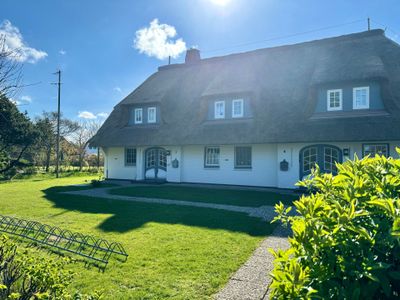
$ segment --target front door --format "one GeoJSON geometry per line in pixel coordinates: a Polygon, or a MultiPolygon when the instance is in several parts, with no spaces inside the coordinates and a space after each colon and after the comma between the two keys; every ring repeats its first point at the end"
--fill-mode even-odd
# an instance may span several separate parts
{"type": "Polygon", "coordinates": [[[146,150],[145,153],[145,179],[164,180],[166,179],[167,163],[167,154],[165,149],[160,147],[154,147],[146,150]]]}

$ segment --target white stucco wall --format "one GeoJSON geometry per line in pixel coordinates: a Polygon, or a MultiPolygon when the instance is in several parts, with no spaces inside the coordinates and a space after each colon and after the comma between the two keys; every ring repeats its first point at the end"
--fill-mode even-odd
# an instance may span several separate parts
{"type": "MultiPolygon", "coordinates": [[[[167,157],[167,171],[165,175],[168,182],[184,182],[225,184],[287,188],[296,188],[295,183],[299,180],[300,172],[299,153],[303,147],[315,144],[316,143],[289,143],[285,144],[264,144],[252,145],[252,169],[234,169],[234,145],[224,145],[220,146],[220,167],[216,169],[204,168],[204,146],[199,145],[193,146],[160,146],[170,151],[171,155],[167,157]],[[284,159],[289,163],[289,167],[288,171],[280,171],[280,162],[284,159]],[[178,168],[172,168],[172,162],[175,158],[179,164],[178,168]]],[[[103,149],[105,156],[105,177],[117,179],[144,180],[144,154],[147,147],[137,147],[137,161],[136,166],[125,166],[124,157],[124,148],[107,148],[103,149]]],[[[320,144],[327,144],[336,146],[341,149],[350,148],[350,159],[354,158],[355,152],[360,159],[362,156],[362,143],[356,143],[346,142],[341,143],[321,142],[320,144]]],[[[396,146],[400,148],[400,141],[394,142],[378,142],[390,144],[390,155],[397,158],[399,157],[395,150],[396,146]]],[[[366,144],[375,142],[364,142],[366,144]]]]}
{"type": "Polygon", "coordinates": [[[125,166],[125,149],[121,147],[122,148],[107,148],[103,149],[105,156],[105,166],[104,170],[106,178],[117,179],[125,179],[136,180],[136,176],[137,170],[136,166],[125,166]]]}
{"type": "Polygon", "coordinates": [[[234,145],[222,145],[220,148],[220,167],[216,169],[204,168],[204,146],[186,146],[182,147],[182,176],[181,180],[184,182],[205,183],[230,184],[238,185],[261,186],[277,186],[277,179],[276,175],[277,169],[276,145],[252,145],[252,169],[234,169],[234,145]]]}
{"type": "MultiPolygon", "coordinates": [[[[290,143],[286,144],[277,144],[277,155],[278,163],[284,159],[289,162],[289,171],[280,171],[279,166],[278,165],[277,178],[277,187],[284,188],[295,188],[295,183],[298,182],[300,175],[300,169],[299,155],[302,148],[307,146],[317,144],[315,143],[290,143]]],[[[320,144],[327,144],[336,146],[341,149],[348,148],[350,149],[350,155],[349,159],[353,159],[355,154],[357,154],[358,158],[362,158],[362,144],[373,144],[377,142],[367,142],[369,141],[361,143],[345,142],[340,143],[324,142],[317,143],[320,144]]],[[[389,155],[398,158],[395,147],[400,145],[400,140],[395,142],[378,142],[381,143],[389,143],[389,155]]],[[[347,157],[343,157],[344,162],[347,157]]]]}

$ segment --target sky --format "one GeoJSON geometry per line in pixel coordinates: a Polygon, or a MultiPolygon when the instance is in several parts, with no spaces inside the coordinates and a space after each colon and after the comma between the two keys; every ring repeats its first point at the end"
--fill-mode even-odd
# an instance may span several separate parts
{"type": "Polygon", "coordinates": [[[57,78],[53,73],[58,69],[62,70],[61,110],[66,117],[76,120],[83,119],[104,120],[116,104],[136,88],[160,66],[167,64],[169,55],[172,63],[183,63],[186,48],[196,47],[200,50],[202,58],[217,56],[286,44],[290,44],[367,30],[367,17],[371,18],[371,28],[386,28],[386,35],[400,43],[400,0],[331,1],[313,0],[145,0],[116,0],[112,1],[98,0],[0,0],[0,35],[5,36],[8,49],[17,48],[19,54],[16,58],[23,66],[23,86],[13,98],[20,110],[26,111],[33,119],[44,111],[55,111],[57,107],[57,88],[53,84],[57,78]]]}

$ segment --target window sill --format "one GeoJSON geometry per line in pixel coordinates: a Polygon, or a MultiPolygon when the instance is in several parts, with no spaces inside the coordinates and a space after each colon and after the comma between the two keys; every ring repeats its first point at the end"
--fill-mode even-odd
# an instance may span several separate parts
{"type": "Polygon", "coordinates": [[[136,167],[136,164],[126,164],[123,166],[128,167],[136,167]]]}
{"type": "Polygon", "coordinates": [[[248,170],[252,170],[252,167],[235,167],[234,170],[238,170],[239,171],[244,170],[244,171],[248,170]]]}
{"type": "Polygon", "coordinates": [[[204,169],[209,170],[216,170],[220,169],[220,166],[204,166],[204,169]]]}

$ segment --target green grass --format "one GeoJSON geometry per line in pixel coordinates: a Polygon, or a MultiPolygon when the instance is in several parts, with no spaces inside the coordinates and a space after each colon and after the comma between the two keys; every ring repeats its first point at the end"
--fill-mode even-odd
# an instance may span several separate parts
{"type": "Polygon", "coordinates": [[[256,207],[264,205],[268,205],[272,206],[281,201],[285,204],[291,205],[294,200],[298,199],[298,196],[283,194],[267,191],[260,191],[228,188],[230,189],[216,188],[195,187],[179,186],[171,186],[165,185],[163,186],[133,186],[114,189],[108,191],[112,194],[119,195],[143,197],[168,199],[200,202],[204,202],[242,206],[249,206],[256,207]]]}
{"type": "MultiPolygon", "coordinates": [[[[104,299],[210,299],[228,280],[231,275],[244,263],[266,235],[270,234],[273,227],[257,218],[252,218],[244,214],[209,209],[127,202],[61,194],[60,191],[81,189],[86,187],[68,187],[68,185],[85,183],[96,177],[75,177],[56,179],[33,179],[0,184],[0,213],[38,221],[44,223],[122,243],[130,256],[125,264],[112,259],[104,274],[94,267],[86,268],[82,262],[75,262],[68,267],[77,274],[72,289],[79,289],[86,293],[97,288],[105,291],[104,299]]],[[[38,250],[42,255],[57,256],[43,250],[38,250]]]]}

